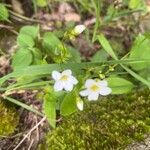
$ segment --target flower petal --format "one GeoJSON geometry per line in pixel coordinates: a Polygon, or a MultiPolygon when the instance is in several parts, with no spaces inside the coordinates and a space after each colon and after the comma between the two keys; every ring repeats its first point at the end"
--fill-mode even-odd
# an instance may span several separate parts
{"type": "Polygon", "coordinates": [[[98,100],[99,94],[100,93],[94,92],[90,93],[88,96],[88,100],[90,101],[95,100],[93,101],[98,100]]]}
{"type": "Polygon", "coordinates": [[[82,90],[82,92],[81,90],[79,94],[84,97],[89,95],[89,94],[88,90],[82,90]]]}
{"type": "Polygon", "coordinates": [[[69,69],[65,70],[62,72],[62,75],[71,75],[72,73],[73,72],[69,69]]]}
{"type": "Polygon", "coordinates": [[[78,82],[78,81],[74,76],[70,76],[70,82],[74,84],[77,84],[78,82]]]}
{"type": "Polygon", "coordinates": [[[57,71],[53,71],[52,74],[52,78],[55,80],[59,80],[61,76],[61,73],[57,71]]]}
{"type": "Polygon", "coordinates": [[[73,84],[69,82],[66,82],[66,84],[64,84],[64,89],[67,91],[72,91],[73,87],[73,84]]]}
{"type": "Polygon", "coordinates": [[[85,86],[87,88],[91,86],[91,85],[96,83],[96,81],[92,79],[88,79],[87,81],[86,79],[85,86]]]}
{"type": "Polygon", "coordinates": [[[100,92],[99,90],[100,95],[101,95],[105,96],[110,94],[112,92],[111,88],[107,87],[102,87],[104,88],[101,88],[100,92]]]}
{"type": "Polygon", "coordinates": [[[55,91],[59,91],[63,90],[63,86],[62,82],[58,81],[56,81],[54,85],[54,89],[55,91]]]}
{"type": "Polygon", "coordinates": [[[102,81],[98,81],[98,84],[101,86],[106,87],[108,84],[109,83],[105,80],[100,80],[102,81]]]}

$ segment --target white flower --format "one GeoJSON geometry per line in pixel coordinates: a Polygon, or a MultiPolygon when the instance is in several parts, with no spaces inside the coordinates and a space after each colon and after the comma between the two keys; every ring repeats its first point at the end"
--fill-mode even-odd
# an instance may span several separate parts
{"type": "Polygon", "coordinates": [[[83,109],[83,102],[79,97],[77,100],[77,103],[76,103],[79,110],[82,111],[83,109]]]}
{"type": "Polygon", "coordinates": [[[84,97],[87,96],[88,96],[88,99],[89,101],[96,100],[98,99],[99,95],[103,95],[104,96],[108,95],[112,92],[111,88],[110,88],[107,86],[108,84],[106,80],[96,81],[92,79],[88,79],[87,81],[86,79],[85,86],[86,89],[80,92],[80,95],[84,97]]]}
{"type": "Polygon", "coordinates": [[[63,89],[67,91],[72,91],[73,87],[74,84],[75,86],[78,82],[78,80],[73,76],[72,75],[72,71],[68,69],[69,70],[65,70],[61,73],[57,71],[53,71],[52,74],[52,78],[56,81],[54,85],[54,90],[57,91],[62,91],[63,89]]]}
{"type": "Polygon", "coordinates": [[[86,28],[84,25],[78,25],[76,26],[75,26],[74,30],[73,30],[75,35],[78,35],[82,33],[86,28]]]}

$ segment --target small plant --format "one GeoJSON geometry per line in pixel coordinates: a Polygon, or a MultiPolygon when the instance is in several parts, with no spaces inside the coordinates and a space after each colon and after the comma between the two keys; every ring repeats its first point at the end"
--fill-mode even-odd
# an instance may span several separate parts
{"type": "Polygon", "coordinates": [[[19,121],[19,118],[14,107],[10,106],[8,106],[5,104],[4,103],[1,99],[0,102],[0,117],[1,121],[0,126],[0,138],[2,138],[6,136],[11,135],[15,131],[19,121]]]}
{"type": "MultiPolygon", "coordinates": [[[[146,87],[150,88],[150,72],[149,68],[150,62],[150,48],[149,50],[150,38],[149,33],[142,34],[138,34],[130,50],[123,56],[115,52],[108,40],[102,32],[101,27],[113,22],[120,17],[126,16],[135,12],[141,12],[142,15],[148,12],[145,2],[141,0],[136,1],[134,0],[122,0],[121,3],[117,1],[118,3],[123,5],[123,12],[120,7],[116,7],[114,3],[105,8],[103,1],[92,1],[89,9],[92,10],[94,9],[96,14],[96,22],[92,34],[88,37],[92,42],[101,45],[102,49],[95,54],[88,62],[81,57],[79,51],[71,46],[71,42],[75,40],[79,35],[84,33],[88,28],[84,25],[78,25],[74,27],[71,27],[64,31],[62,33],[58,39],[56,32],[47,32],[45,33],[41,32],[39,25],[31,26],[32,25],[24,26],[21,28],[17,37],[17,47],[16,52],[12,57],[12,61],[11,66],[14,71],[0,79],[0,89],[2,93],[2,98],[10,101],[41,116],[46,116],[51,126],[54,128],[56,127],[56,119],[57,115],[56,112],[59,112],[61,116],[67,116],[79,110],[84,110],[84,104],[86,100],[91,101],[95,101],[109,95],[115,95],[128,93],[140,87],[146,87]],[[11,95],[17,91],[18,90],[28,90],[40,89],[43,101],[43,110],[40,112],[33,108],[24,104],[18,100],[12,98],[11,95]],[[13,82],[9,82],[9,80],[13,80],[13,82]],[[101,12],[103,17],[100,17],[101,12]],[[104,13],[102,8],[104,8],[104,13]]],[[[4,5],[5,4],[0,4],[0,17],[4,20],[8,19],[8,11],[4,5]]],[[[34,5],[42,7],[47,6],[49,1],[45,0],[33,0],[34,5]]],[[[80,3],[85,9],[90,4],[88,0],[84,0],[84,2],[79,0],[76,2],[80,3]]],[[[9,10],[9,12],[13,12],[9,10]]]]}
{"type": "Polygon", "coordinates": [[[145,86],[150,87],[148,68],[150,64],[150,50],[148,47],[150,40],[148,34],[137,36],[130,52],[121,58],[118,58],[108,41],[103,34],[97,35],[97,42],[99,42],[103,48],[114,60],[105,58],[102,62],[100,59],[91,59],[91,62],[81,62],[80,53],[66,43],[73,40],[86,29],[84,25],[79,25],[63,33],[62,39],[60,39],[52,32],[47,32],[43,34],[40,33],[39,26],[26,26],[22,27],[17,38],[17,42],[18,48],[12,59],[12,64],[13,72],[5,76],[0,79],[0,84],[3,91],[2,97],[42,116],[43,114],[32,108],[8,96],[17,90],[24,89],[42,89],[43,99],[43,112],[46,116],[51,126],[55,129],[56,123],[56,110],[58,110],[62,116],[67,116],[79,110],[83,110],[85,99],[86,96],[89,101],[96,100],[107,95],[122,94],[130,92],[139,84],[136,80],[141,82],[141,86],[145,86]],[[10,79],[16,80],[13,84],[4,84],[10,79]],[[126,75],[120,75],[126,71],[126,75]],[[143,50],[141,56],[141,49],[143,50]]]}

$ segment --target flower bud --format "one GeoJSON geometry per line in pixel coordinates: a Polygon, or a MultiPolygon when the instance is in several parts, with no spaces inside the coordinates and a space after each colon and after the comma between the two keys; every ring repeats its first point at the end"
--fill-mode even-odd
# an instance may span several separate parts
{"type": "Polygon", "coordinates": [[[83,111],[83,102],[78,96],[77,100],[76,104],[77,103],[78,110],[79,109],[81,111],[83,111]]]}
{"type": "Polygon", "coordinates": [[[86,28],[84,25],[78,25],[76,26],[75,26],[74,30],[73,30],[75,35],[78,35],[82,33],[86,28]]]}

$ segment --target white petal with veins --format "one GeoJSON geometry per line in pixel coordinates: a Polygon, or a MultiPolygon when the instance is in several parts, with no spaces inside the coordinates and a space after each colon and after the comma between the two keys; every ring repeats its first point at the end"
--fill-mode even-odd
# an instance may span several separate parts
{"type": "Polygon", "coordinates": [[[89,94],[88,90],[83,90],[82,92],[81,90],[79,94],[84,97],[84,96],[88,96],[89,94]]]}
{"type": "Polygon", "coordinates": [[[102,81],[98,81],[98,84],[101,86],[107,86],[108,84],[106,80],[100,80],[102,81]]]}
{"type": "Polygon", "coordinates": [[[72,91],[73,88],[73,84],[68,82],[69,83],[64,84],[64,90],[68,91],[72,91]]]}
{"type": "Polygon", "coordinates": [[[63,85],[62,82],[58,81],[56,82],[55,82],[54,86],[54,90],[57,91],[61,91],[63,89],[63,85]]]}
{"type": "Polygon", "coordinates": [[[86,79],[85,86],[87,88],[96,82],[94,81],[96,80],[90,79],[88,79],[87,81],[86,79]]]}
{"type": "Polygon", "coordinates": [[[101,88],[100,92],[99,90],[100,95],[101,95],[105,96],[110,94],[112,92],[111,88],[107,87],[102,87],[104,88],[101,88]]]}
{"type": "Polygon", "coordinates": [[[61,76],[61,74],[57,71],[53,71],[52,74],[52,78],[55,80],[59,80],[61,76]]]}
{"type": "Polygon", "coordinates": [[[62,72],[62,75],[71,75],[72,73],[73,72],[69,69],[65,70],[62,72]]]}
{"type": "Polygon", "coordinates": [[[90,101],[94,100],[94,101],[98,99],[99,95],[99,93],[95,93],[93,92],[89,94],[88,97],[89,102],[90,101]]]}
{"type": "Polygon", "coordinates": [[[74,83],[72,84],[77,84],[78,82],[78,81],[75,77],[71,76],[70,79],[71,81],[70,82],[74,83]]]}

